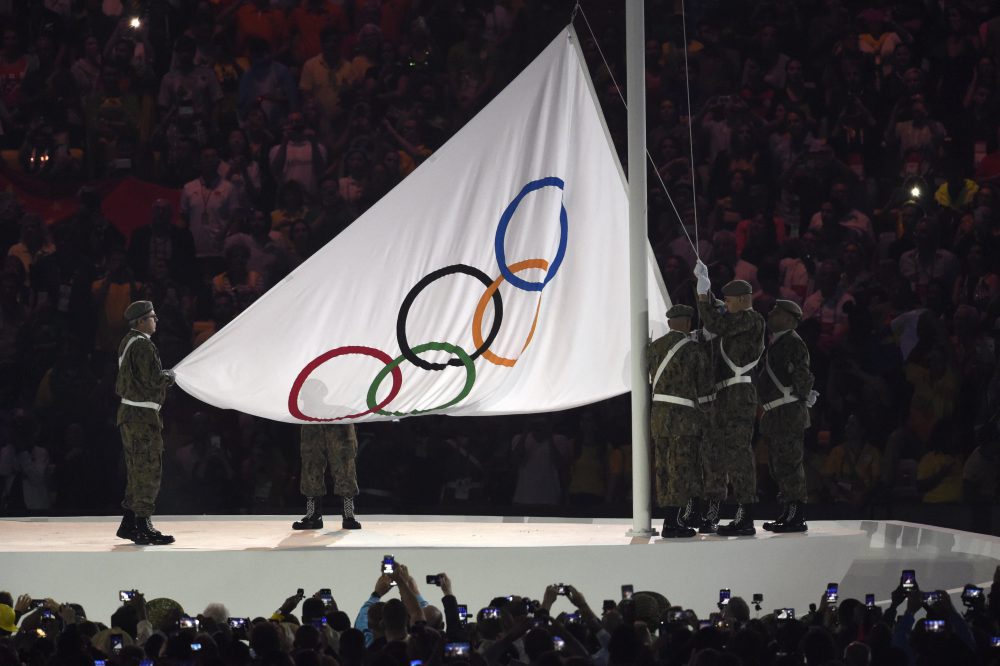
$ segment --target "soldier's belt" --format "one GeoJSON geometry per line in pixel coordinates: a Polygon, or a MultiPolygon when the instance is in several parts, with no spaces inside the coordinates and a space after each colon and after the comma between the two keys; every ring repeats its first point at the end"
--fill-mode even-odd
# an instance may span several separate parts
{"type": "Polygon", "coordinates": [[[161,409],[161,405],[157,403],[153,402],[132,401],[123,398],[121,400],[121,404],[136,407],[151,409],[158,411],[161,409]]]}
{"type": "Polygon", "coordinates": [[[778,407],[800,401],[799,399],[793,395],[786,395],[781,398],[771,401],[762,405],[762,410],[766,412],[778,407]]]}
{"type": "Polygon", "coordinates": [[[651,399],[655,402],[660,402],[679,405],[693,408],[697,406],[694,400],[684,398],[677,396],[665,394],[654,394],[651,399]]]}
{"type": "Polygon", "coordinates": [[[714,388],[717,391],[727,387],[742,383],[752,383],[752,378],[747,375],[739,375],[717,383],[714,388]]]}

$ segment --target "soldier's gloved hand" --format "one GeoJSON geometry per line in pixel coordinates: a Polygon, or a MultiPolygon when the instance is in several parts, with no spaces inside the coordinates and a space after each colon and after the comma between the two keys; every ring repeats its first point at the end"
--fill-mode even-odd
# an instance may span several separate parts
{"type": "Polygon", "coordinates": [[[176,380],[176,374],[174,370],[170,369],[167,369],[163,371],[165,375],[166,375],[169,379],[173,384],[176,380]]]}
{"type": "Polygon", "coordinates": [[[810,390],[805,402],[807,407],[810,408],[814,406],[820,394],[814,390],[810,390]]]}
{"type": "Polygon", "coordinates": [[[697,280],[696,291],[700,294],[708,294],[711,288],[711,284],[709,276],[708,267],[699,259],[696,263],[693,273],[697,280]]]}

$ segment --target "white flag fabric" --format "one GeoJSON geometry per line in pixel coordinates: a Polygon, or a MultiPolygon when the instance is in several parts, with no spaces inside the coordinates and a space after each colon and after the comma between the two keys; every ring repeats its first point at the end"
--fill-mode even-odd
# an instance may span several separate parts
{"type": "MultiPolygon", "coordinates": [[[[494,100],[414,172],[338,236],[175,367],[178,386],[204,402],[279,421],[298,423],[369,421],[429,413],[488,415],[553,411],[594,402],[629,391],[629,327],[628,208],[625,182],[592,92],[574,32],[568,27],[494,100]]],[[[649,307],[652,337],[665,333],[666,298],[655,263],[649,262],[649,307]]]]}

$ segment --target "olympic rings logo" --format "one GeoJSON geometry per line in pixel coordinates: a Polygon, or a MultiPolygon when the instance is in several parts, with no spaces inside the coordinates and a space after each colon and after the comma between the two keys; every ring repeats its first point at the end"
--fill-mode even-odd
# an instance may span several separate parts
{"type": "MultiPolygon", "coordinates": [[[[502,212],[495,234],[495,252],[500,275],[494,279],[475,267],[463,264],[455,264],[435,270],[418,281],[403,298],[397,318],[396,332],[401,354],[395,358],[380,350],[369,346],[341,346],[325,352],[306,364],[293,382],[288,399],[288,411],[296,419],[313,422],[332,422],[359,418],[371,414],[400,417],[439,411],[456,405],[469,395],[476,381],[475,360],[480,357],[495,365],[513,368],[518,359],[500,356],[489,350],[503,324],[503,301],[498,287],[505,281],[519,290],[541,292],[557,273],[565,256],[568,239],[568,217],[564,204],[560,204],[560,236],[555,256],[551,262],[545,259],[528,259],[508,265],[504,244],[510,223],[519,205],[527,195],[544,188],[555,187],[564,192],[565,182],[557,177],[548,177],[528,182],[502,212]],[[451,343],[434,341],[411,346],[406,333],[407,318],[415,300],[429,285],[446,276],[464,274],[481,282],[486,289],[476,305],[471,330],[475,350],[469,352],[451,343]],[[364,355],[380,361],[385,365],[372,380],[366,395],[367,410],[338,417],[322,418],[304,414],[298,406],[300,392],[312,373],[330,360],[344,355],[364,355]],[[464,367],[466,374],[465,382],[459,393],[446,402],[427,409],[404,412],[390,411],[385,408],[399,395],[403,381],[400,365],[405,361],[426,371],[440,371],[450,366],[464,367]],[[423,360],[418,355],[428,351],[443,351],[453,356],[445,363],[434,363],[423,360]],[[546,270],[544,279],[538,282],[524,280],[516,274],[531,269],[546,270]],[[482,327],[487,308],[491,303],[493,307],[493,322],[485,336],[482,327]],[[391,378],[389,391],[380,402],[377,398],[378,391],[387,378],[391,378]]],[[[541,304],[540,297],[532,323],[520,353],[526,350],[534,335],[541,304]]]]}

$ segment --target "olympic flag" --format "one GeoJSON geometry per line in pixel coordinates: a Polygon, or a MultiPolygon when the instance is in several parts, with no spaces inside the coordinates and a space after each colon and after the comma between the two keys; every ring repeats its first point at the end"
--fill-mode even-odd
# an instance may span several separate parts
{"type": "MultiPolygon", "coordinates": [[[[476,415],[552,411],[594,402],[629,391],[628,222],[626,184],[593,95],[574,31],[566,29],[515,80],[435,154],[342,233],[176,366],[177,384],[204,402],[280,421],[297,423],[370,421],[429,413],[476,415]]],[[[653,338],[665,332],[666,297],[655,263],[649,262],[649,306],[653,338]]]]}

